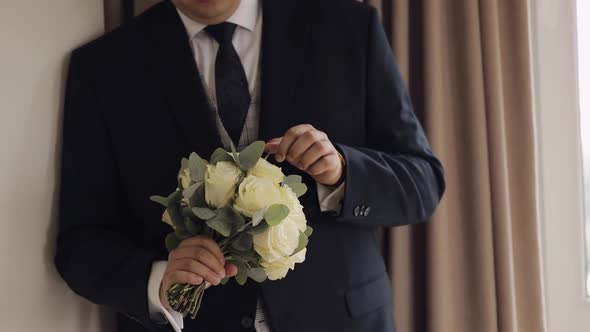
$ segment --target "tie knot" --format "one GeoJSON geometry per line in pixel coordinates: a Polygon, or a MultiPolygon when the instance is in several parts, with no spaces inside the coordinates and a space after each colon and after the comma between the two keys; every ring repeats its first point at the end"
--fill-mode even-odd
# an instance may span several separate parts
{"type": "Polygon", "coordinates": [[[231,42],[234,32],[237,26],[235,24],[227,22],[218,24],[210,25],[205,28],[205,31],[212,37],[220,44],[227,42],[231,42]]]}

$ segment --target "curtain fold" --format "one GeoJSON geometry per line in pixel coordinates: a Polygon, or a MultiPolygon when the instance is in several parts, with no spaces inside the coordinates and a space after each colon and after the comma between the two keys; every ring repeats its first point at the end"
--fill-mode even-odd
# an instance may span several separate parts
{"type": "MultiPolygon", "coordinates": [[[[435,151],[446,167],[447,192],[431,223],[382,231],[384,249],[394,289],[394,313],[399,332],[544,332],[539,233],[536,205],[535,156],[527,0],[366,0],[379,10],[401,71],[408,84],[417,114],[423,123],[435,151]]],[[[105,0],[106,28],[111,29],[155,1],[150,0],[105,0]]]]}
{"type": "Polygon", "coordinates": [[[105,31],[110,31],[117,27],[128,20],[133,17],[133,11],[134,5],[132,0],[104,0],[105,31]]]}
{"type": "Polygon", "coordinates": [[[425,127],[434,149],[445,165],[447,180],[447,192],[431,223],[410,227],[402,227],[385,232],[386,255],[394,290],[394,310],[399,331],[410,332],[434,331],[439,332],[529,332],[544,331],[539,232],[536,204],[535,155],[527,0],[436,1],[416,0],[374,0],[368,2],[379,9],[402,73],[408,82],[415,108],[425,127]]]}

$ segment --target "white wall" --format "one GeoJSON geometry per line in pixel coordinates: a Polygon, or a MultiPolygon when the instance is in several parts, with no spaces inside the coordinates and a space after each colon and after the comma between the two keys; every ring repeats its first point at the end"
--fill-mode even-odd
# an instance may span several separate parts
{"type": "Polygon", "coordinates": [[[59,277],[52,264],[56,226],[56,191],[57,159],[65,62],[68,52],[75,47],[101,33],[103,29],[103,0],[0,0],[0,209],[1,213],[0,248],[0,331],[57,331],[61,332],[108,331],[101,309],[74,295],[59,277]]]}
{"type": "Polygon", "coordinates": [[[532,29],[533,69],[535,85],[535,108],[537,120],[537,130],[540,200],[539,205],[542,227],[545,296],[547,312],[547,322],[548,332],[590,332],[590,303],[585,296],[585,271],[583,189],[580,124],[576,58],[576,23],[575,0],[530,0],[532,29]]]}

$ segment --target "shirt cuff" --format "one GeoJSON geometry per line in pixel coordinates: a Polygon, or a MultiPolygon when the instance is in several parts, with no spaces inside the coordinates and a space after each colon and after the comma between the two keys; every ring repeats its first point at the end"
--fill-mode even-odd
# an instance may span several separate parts
{"type": "Polygon", "coordinates": [[[321,212],[329,212],[338,215],[340,214],[342,207],[342,199],[344,195],[345,190],[345,181],[337,187],[326,186],[317,182],[317,189],[320,208],[321,212]]]}
{"type": "Polygon", "coordinates": [[[166,322],[170,323],[175,332],[181,332],[184,326],[183,323],[183,316],[179,313],[175,311],[166,309],[161,303],[159,294],[160,286],[162,280],[167,266],[167,261],[155,261],[152,265],[148,283],[148,306],[151,319],[155,322],[165,324],[166,322]]]}

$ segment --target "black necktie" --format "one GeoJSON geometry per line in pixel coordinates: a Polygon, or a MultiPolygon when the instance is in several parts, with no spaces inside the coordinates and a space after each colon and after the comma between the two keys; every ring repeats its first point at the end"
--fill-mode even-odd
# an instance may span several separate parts
{"type": "Polygon", "coordinates": [[[232,40],[233,35],[236,28],[235,24],[226,22],[205,27],[206,32],[218,42],[219,46],[216,58],[215,67],[215,79],[218,113],[223,124],[230,137],[236,146],[238,146],[241,134],[248,111],[251,99],[245,72],[239,57],[233,45],[232,40]]]}

